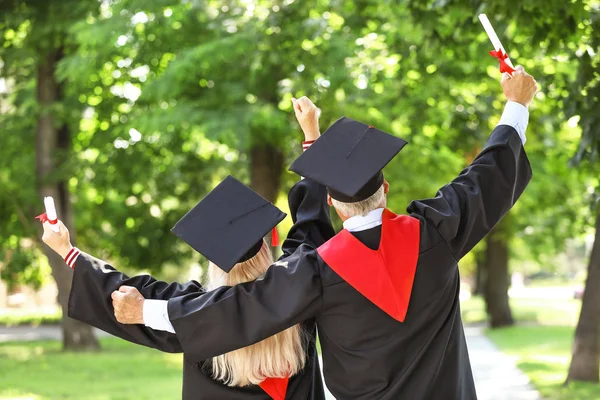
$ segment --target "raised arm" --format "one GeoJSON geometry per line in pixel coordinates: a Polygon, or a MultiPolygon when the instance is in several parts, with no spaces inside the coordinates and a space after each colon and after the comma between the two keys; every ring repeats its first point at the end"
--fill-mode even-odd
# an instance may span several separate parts
{"type": "Polygon", "coordinates": [[[315,248],[321,245],[335,235],[335,233],[330,220],[329,207],[327,203],[327,191],[325,187],[310,179],[303,179],[292,187],[288,195],[288,201],[291,215],[294,223],[289,232],[286,239],[282,245],[283,254],[282,258],[288,257],[295,252],[298,247],[304,243],[309,245],[315,248]]]}
{"type": "MultiPolygon", "coordinates": [[[[309,179],[303,179],[292,187],[288,195],[288,200],[290,211],[294,224],[288,233],[287,238],[282,245],[283,257],[289,257],[303,242],[316,248],[331,238],[335,233],[331,224],[329,209],[327,202],[327,191],[325,187],[309,179]]],[[[297,100],[292,99],[295,115],[304,134],[303,151],[321,136],[318,122],[320,111],[312,101],[305,96],[297,100]]]]}
{"type": "Polygon", "coordinates": [[[67,228],[59,221],[59,233],[55,234],[45,222],[43,241],[65,259],[74,272],[68,308],[69,317],[82,321],[118,337],[134,343],[158,349],[167,352],[181,352],[181,348],[174,334],[162,331],[155,331],[142,325],[123,325],[116,320],[112,303],[111,294],[123,286],[135,287],[145,298],[162,299],[166,300],[174,296],[203,292],[201,285],[194,281],[184,284],[161,282],[148,275],[141,275],[130,277],[118,271],[109,264],[80,251],[71,246],[67,228]]]}
{"type": "Polygon", "coordinates": [[[499,124],[493,131],[483,150],[467,168],[453,181],[439,190],[435,198],[411,202],[407,210],[410,214],[419,217],[436,228],[448,245],[451,252],[456,260],[460,259],[472,249],[501,219],[513,206],[525,189],[532,176],[531,168],[523,147],[525,140],[525,131],[528,121],[528,113],[527,108],[537,90],[537,85],[532,77],[524,73],[522,68],[517,67],[517,71],[512,78],[506,76],[502,83],[508,102],[499,124]]]}
{"type": "Polygon", "coordinates": [[[69,316],[89,324],[128,341],[154,348],[167,352],[181,352],[182,349],[175,335],[169,332],[151,329],[143,325],[124,325],[116,320],[113,300],[122,293],[124,289],[118,292],[120,288],[127,287],[136,288],[144,299],[167,300],[173,297],[194,293],[200,293],[204,291],[201,285],[195,281],[191,281],[185,284],[169,283],[157,280],[149,275],[141,275],[130,277],[118,271],[107,263],[82,252],[75,262],[72,288],[69,300],[69,316]]]}

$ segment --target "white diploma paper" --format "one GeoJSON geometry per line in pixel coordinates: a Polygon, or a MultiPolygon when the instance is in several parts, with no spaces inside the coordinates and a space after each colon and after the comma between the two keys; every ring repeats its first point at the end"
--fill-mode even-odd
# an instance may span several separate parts
{"type": "MultiPolygon", "coordinates": [[[[488,18],[485,14],[480,14],[479,19],[483,26],[495,50],[501,50],[505,54],[507,54],[490,22],[488,18]]],[[[514,69],[513,65],[509,58],[506,58],[505,61],[507,65],[514,69]]]]}
{"type": "MultiPolygon", "coordinates": [[[[44,202],[46,213],[48,220],[56,220],[57,218],[57,214],[53,198],[51,196],[48,196],[44,197],[44,202]]],[[[59,232],[59,228],[57,224],[52,224],[51,227],[52,230],[57,233],[59,232]]]]}

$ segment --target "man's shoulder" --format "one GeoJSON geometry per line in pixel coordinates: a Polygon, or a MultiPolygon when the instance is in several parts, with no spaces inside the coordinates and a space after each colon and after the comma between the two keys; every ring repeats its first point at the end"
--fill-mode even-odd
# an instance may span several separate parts
{"type": "Polygon", "coordinates": [[[420,214],[416,212],[410,212],[412,213],[402,215],[418,220],[420,225],[419,234],[419,254],[422,254],[432,249],[441,243],[445,243],[443,239],[437,228],[433,222],[426,219],[420,214]]]}
{"type": "Polygon", "coordinates": [[[329,267],[318,252],[318,247],[306,243],[302,243],[290,257],[281,258],[278,262],[286,262],[288,266],[290,263],[299,264],[303,264],[303,268],[310,267],[317,270],[322,282],[323,286],[327,286],[343,280],[329,267]]]}
{"type": "Polygon", "coordinates": [[[316,246],[306,243],[301,243],[296,249],[293,253],[287,256],[283,256],[278,259],[274,264],[279,265],[304,265],[308,264],[312,265],[316,268],[322,265],[323,261],[319,255],[316,246]]]}

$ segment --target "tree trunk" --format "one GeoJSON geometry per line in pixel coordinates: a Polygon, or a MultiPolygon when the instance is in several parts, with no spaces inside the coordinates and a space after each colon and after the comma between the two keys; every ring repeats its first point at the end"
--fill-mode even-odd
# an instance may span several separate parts
{"type": "Polygon", "coordinates": [[[600,303],[600,211],[597,216],[595,237],[591,255],[588,266],[588,270],[579,319],[575,333],[571,363],[568,371],[567,382],[575,380],[582,381],[599,382],[599,343],[600,303]]]}
{"type": "MultiPolygon", "coordinates": [[[[70,142],[70,133],[68,127],[63,123],[55,120],[52,109],[60,99],[61,93],[59,84],[55,78],[55,66],[62,56],[62,50],[55,50],[40,59],[37,71],[37,99],[40,110],[37,122],[36,135],[36,172],[38,192],[41,197],[50,196],[54,198],[59,217],[70,229],[71,241],[75,243],[75,235],[71,203],[66,181],[49,178],[58,166],[61,157],[66,157],[70,142]]],[[[44,253],[47,255],[58,290],[58,301],[61,306],[63,315],[62,321],[63,349],[68,350],[77,350],[98,349],[99,345],[90,326],[67,317],[68,297],[71,289],[72,273],[60,256],[44,245],[44,253]]]]}
{"type": "Polygon", "coordinates": [[[283,162],[284,158],[281,150],[272,144],[265,144],[253,147],[250,151],[251,177],[251,187],[260,195],[275,204],[280,190],[281,182],[281,175],[283,167],[283,162]]]}
{"type": "Polygon", "coordinates": [[[275,146],[270,144],[265,144],[252,148],[250,153],[251,173],[251,186],[255,191],[266,199],[274,203],[277,199],[280,188],[280,180],[283,167],[283,152],[275,146]]]}
{"type": "Polygon", "coordinates": [[[513,325],[514,323],[508,299],[509,277],[508,268],[509,254],[507,241],[499,227],[496,227],[487,237],[486,242],[485,261],[487,274],[487,278],[485,284],[484,296],[489,322],[491,328],[513,325]]]}
{"type": "Polygon", "coordinates": [[[472,295],[483,295],[487,278],[486,264],[485,253],[484,251],[479,251],[476,255],[476,267],[474,287],[472,295]]]}

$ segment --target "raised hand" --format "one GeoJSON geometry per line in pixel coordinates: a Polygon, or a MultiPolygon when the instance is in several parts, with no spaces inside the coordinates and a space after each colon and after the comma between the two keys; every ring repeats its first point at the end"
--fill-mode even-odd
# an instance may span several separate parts
{"type": "Polygon", "coordinates": [[[304,133],[306,141],[312,141],[318,139],[320,133],[318,121],[320,114],[320,110],[308,97],[304,96],[299,99],[292,98],[293,108],[297,119],[304,133]]]}
{"type": "Polygon", "coordinates": [[[507,74],[503,74],[502,82],[501,83],[507,100],[519,103],[526,107],[530,104],[538,89],[537,83],[533,77],[525,72],[523,66],[517,66],[512,77],[507,74]]]}
{"type": "Polygon", "coordinates": [[[53,231],[49,222],[44,222],[43,225],[44,232],[42,237],[42,241],[46,244],[53,250],[57,253],[64,259],[72,248],[70,241],[70,237],[69,232],[65,225],[59,220],[57,224],[59,228],[59,233],[53,231]]]}

